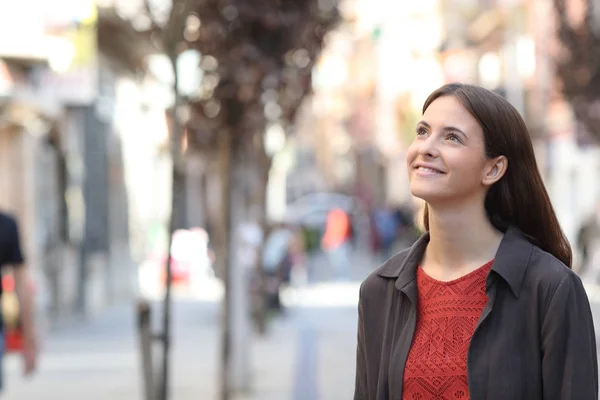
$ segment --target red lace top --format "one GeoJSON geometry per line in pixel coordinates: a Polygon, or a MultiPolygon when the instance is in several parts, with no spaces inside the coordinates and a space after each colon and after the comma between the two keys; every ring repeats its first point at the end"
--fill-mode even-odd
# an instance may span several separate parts
{"type": "Polygon", "coordinates": [[[466,364],[469,343],[483,309],[487,301],[486,288],[486,279],[492,265],[492,260],[476,270],[458,279],[447,282],[438,281],[428,276],[419,265],[416,275],[418,294],[417,319],[416,329],[405,367],[403,389],[403,400],[423,400],[432,399],[465,400],[469,398],[466,364]]]}

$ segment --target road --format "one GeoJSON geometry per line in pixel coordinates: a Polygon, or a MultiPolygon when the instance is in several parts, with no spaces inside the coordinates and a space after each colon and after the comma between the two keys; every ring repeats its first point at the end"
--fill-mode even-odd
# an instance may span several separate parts
{"type": "MultiPolygon", "coordinates": [[[[86,399],[97,400],[141,399],[141,387],[135,327],[134,306],[130,305],[113,309],[91,321],[83,321],[66,326],[49,334],[45,341],[38,374],[31,380],[23,379],[20,375],[20,360],[13,357],[7,360],[5,386],[7,399],[86,399]]],[[[217,342],[215,311],[212,305],[178,301],[175,308],[175,318],[177,322],[173,359],[175,380],[174,399],[212,398],[212,388],[198,383],[198,376],[209,382],[214,374],[211,361],[216,359],[216,346],[205,345],[217,342]]]]}
{"type": "MultiPolygon", "coordinates": [[[[357,282],[313,287],[302,293],[288,293],[287,300],[292,306],[282,318],[275,320],[267,336],[253,340],[252,353],[254,382],[252,395],[238,399],[283,400],[351,399],[354,369],[357,282]]],[[[7,357],[5,369],[5,400],[65,400],[73,399],[106,400],[129,400],[142,398],[133,304],[111,310],[92,320],[78,322],[50,332],[46,338],[38,374],[32,380],[20,377],[20,359],[13,356],[7,357]]],[[[174,322],[172,400],[216,399],[218,391],[219,321],[219,309],[217,301],[201,301],[179,297],[174,304],[174,322]]]]}

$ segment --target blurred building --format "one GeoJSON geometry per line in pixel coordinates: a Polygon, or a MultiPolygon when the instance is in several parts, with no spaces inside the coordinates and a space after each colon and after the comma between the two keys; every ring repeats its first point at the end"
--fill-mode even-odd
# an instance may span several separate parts
{"type": "Polygon", "coordinates": [[[42,308],[50,305],[52,295],[50,287],[40,282],[46,282],[47,272],[60,263],[58,254],[66,239],[66,225],[64,197],[64,158],[59,143],[62,108],[51,96],[41,95],[36,77],[39,72],[49,68],[48,52],[45,46],[45,15],[43,10],[32,1],[26,1],[13,6],[5,2],[0,5],[0,85],[2,98],[0,132],[0,172],[2,187],[0,198],[0,208],[15,215],[19,223],[23,249],[32,268],[33,275],[38,287],[38,303],[42,308]]]}
{"type": "Polygon", "coordinates": [[[164,222],[166,201],[160,200],[168,194],[160,184],[166,174],[149,175],[149,168],[168,168],[160,149],[166,143],[165,98],[161,84],[149,78],[139,79],[146,57],[156,50],[122,18],[113,6],[97,9],[93,0],[62,0],[50,3],[36,0],[26,0],[13,5],[3,2],[0,6],[0,182],[0,207],[16,215],[21,225],[24,247],[38,287],[38,298],[42,313],[52,321],[77,312],[94,312],[119,299],[130,298],[136,291],[135,273],[131,248],[139,255],[143,250],[146,233],[153,222],[164,222]]]}
{"type": "Polygon", "coordinates": [[[314,164],[322,173],[329,188],[358,195],[369,208],[403,204],[411,201],[405,165],[405,152],[411,140],[420,105],[428,93],[443,83],[444,79],[437,57],[441,36],[440,4],[435,1],[408,3],[383,0],[374,1],[348,0],[341,4],[345,22],[341,28],[329,35],[328,44],[315,71],[315,94],[313,98],[312,125],[299,134],[302,145],[313,150],[315,155],[314,164]]]}
{"type": "Polygon", "coordinates": [[[421,113],[422,104],[430,92],[447,82],[461,82],[478,84],[505,96],[523,115],[530,129],[539,165],[562,225],[569,239],[574,242],[580,223],[593,209],[600,196],[600,149],[578,125],[562,95],[553,71],[553,57],[557,41],[553,4],[543,0],[462,0],[458,1],[432,0],[410,3],[387,0],[346,0],[342,6],[346,23],[331,35],[315,72],[315,90],[311,120],[299,134],[299,151],[315,157],[301,156],[297,172],[309,177],[311,169],[319,171],[327,187],[357,193],[372,205],[411,202],[404,159],[406,149],[414,137],[414,127],[421,113]]]}
{"type": "Polygon", "coordinates": [[[582,220],[587,217],[600,197],[600,149],[577,123],[568,104],[560,93],[560,88],[554,75],[553,60],[557,38],[553,3],[541,0],[522,0],[487,2],[466,0],[459,2],[444,2],[445,39],[439,56],[448,82],[455,81],[472,82],[493,90],[506,97],[523,115],[531,132],[540,168],[556,211],[567,236],[573,243],[582,220]]]}

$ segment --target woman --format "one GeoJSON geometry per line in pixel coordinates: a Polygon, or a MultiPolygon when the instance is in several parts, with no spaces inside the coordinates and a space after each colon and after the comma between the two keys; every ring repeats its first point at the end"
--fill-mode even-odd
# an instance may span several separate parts
{"type": "Polygon", "coordinates": [[[595,335],[589,303],[580,280],[571,270],[571,249],[560,227],[539,173],[526,125],[516,110],[502,97],[480,87],[451,83],[435,91],[424,103],[422,121],[416,126],[416,136],[406,155],[411,194],[426,201],[424,216],[425,234],[409,249],[395,255],[363,282],[360,292],[355,400],[416,399],[466,399],[509,400],[561,399],[594,400],[598,398],[598,377],[595,335]]]}

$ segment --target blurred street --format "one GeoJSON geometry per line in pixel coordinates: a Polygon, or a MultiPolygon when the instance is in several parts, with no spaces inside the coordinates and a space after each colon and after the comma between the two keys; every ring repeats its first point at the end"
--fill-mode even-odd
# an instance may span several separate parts
{"type": "MultiPolygon", "coordinates": [[[[352,396],[354,375],[358,289],[359,280],[368,273],[368,265],[356,265],[352,272],[354,282],[340,283],[324,281],[312,284],[303,289],[286,291],[282,297],[289,306],[284,316],[274,320],[265,338],[257,337],[252,346],[252,373],[254,380],[251,397],[237,397],[241,399],[282,400],[348,399],[352,396]]],[[[135,329],[136,323],[133,304],[127,304],[110,309],[99,316],[85,321],[74,321],[66,326],[50,332],[44,342],[44,349],[38,374],[31,380],[22,378],[20,359],[14,356],[9,357],[6,364],[6,400],[50,399],[130,400],[142,398],[138,344],[135,329]]],[[[216,399],[218,392],[218,363],[220,350],[218,289],[213,288],[198,296],[182,293],[177,293],[173,311],[174,333],[172,353],[172,398],[177,400],[200,399],[216,399]]],[[[159,319],[159,307],[155,304],[154,322],[159,319]]]]}

